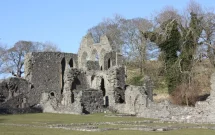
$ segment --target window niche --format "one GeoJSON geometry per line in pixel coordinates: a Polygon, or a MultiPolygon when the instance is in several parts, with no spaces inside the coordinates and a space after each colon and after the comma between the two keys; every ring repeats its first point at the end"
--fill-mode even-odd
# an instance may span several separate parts
{"type": "Polygon", "coordinates": [[[111,66],[111,59],[109,57],[108,62],[108,70],[111,66]]]}
{"type": "Polygon", "coordinates": [[[75,67],[74,66],[74,63],[72,57],[69,62],[70,69],[71,68],[75,67]]]}

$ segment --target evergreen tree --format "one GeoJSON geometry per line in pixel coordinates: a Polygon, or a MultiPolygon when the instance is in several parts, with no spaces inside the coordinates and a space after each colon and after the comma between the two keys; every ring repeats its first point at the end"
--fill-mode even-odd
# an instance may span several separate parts
{"type": "Polygon", "coordinates": [[[166,81],[168,85],[168,89],[170,94],[178,84],[179,72],[179,70],[177,70],[176,62],[178,59],[177,51],[178,52],[180,48],[180,41],[181,37],[180,33],[178,29],[178,24],[176,20],[169,20],[165,22],[164,22],[161,28],[164,29],[164,33],[160,34],[152,32],[143,33],[143,35],[145,38],[149,38],[151,41],[156,43],[159,47],[163,53],[165,62],[166,71],[165,75],[166,77],[166,81]]]}
{"type": "MultiPolygon", "coordinates": [[[[184,32],[182,37],[183,41],[181,53],[180,57],[181,61],[181,71],[184,72],[188,72],[188,73],[192,71],[194,56],[196,51],[199,44],[198,42],[201,34],[202,32],[202,28],[200,24],[202,18],[198,18],[196,14],[192,13],[191,14],[191,18],[190,23],[188,28],[184,29],[184,32]]],[[[183,82],[188,82],[189,77],[188,74],[183,74],[183,82]]]]}
{"type": "Polygon", "coordinates": [[[198,18],[196,14],[192,13],[190,14],[191,18],[190,22],[189,27],[184,27],[175,20],[171,20],[164,22],[160,27],[165,31],[161,33],[151,32],[147,32],[143,33],[143,37],[150,39],[151,41],[157,43],[164,55],[166,69],[166,73],[165,75],[169,93],[172,93],[176,87],[182,83],[187,83],[190,76],[189,73],[191,72],[193,65],[194,56],[197,49],[198,43],[202,30],[201,25],[200,27],[201,18],[198,18]],[[178,65],[178,61],[180,65],[179,67],[178,65]]]}

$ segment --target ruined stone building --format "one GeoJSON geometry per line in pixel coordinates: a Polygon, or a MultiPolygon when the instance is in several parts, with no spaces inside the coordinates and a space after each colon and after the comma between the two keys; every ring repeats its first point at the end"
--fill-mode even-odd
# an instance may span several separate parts
{"type": "MultiPolygon", "coordinates": [[[[33,52],[26,55],[25,60],[25,79],[12,78],[13,80],[7,80],[0,84],[2,91],[7,91],[7,93],[2,92],[2,101],[1,106],[8,106],[14,108],[20,108],[37,106],[42,108],[43,112],[73,113],[89,113],[102,112],[108,108],[109,109],[121,112],[127,110],[135,112],[135,110],[125,106],[134,106],[134,102],[140,102],[137,100],[142,100],[142,96],[145,96],[142,87],[127,86],[125,83],[125,69],[122,55],[117,52],[112,51],[112,48],[106,36],[101,37],[100,43],[94,43],[92,36],[88,33],[82,40],[78,54],[55,52],[33,52]],[[14,79],[18,81],[14,84],[14,79]]],[[[143,100],[141,104],[145,104],[147,102],[143,100]]]]}
{"type": "Polygon", "coordinates": [[[126,73],[122,55],[118,52],[114,52],[106,36],[101,37],[100,43],[94,43],[92,36],[89,34],[82,38],[78,54],[55,52],[33,52],[26,55],[25,60],[25,75],[24,79],[20,78],[10,78],[1,82],[0,83],[0,112],[11,113],[33,112],[35,107],[44,112],[78,114],[86,113],[85,114],[101,112],[108,111],[106,110],[122,113],[131,114],[143,117],[154,118],[161,118],[169,120],[186,121],[191,121],[196,122],[209,120],[215,122],[215,110],[213,106],[215,105],[215,97],[214,93],[215,89],[214,85],[215,77],[215,73],[212,77],[212,93],[208,100],[204,102],[198,102],[196,107],[184,107],[172,105],[168,102],[160,103],[154,103],[152,97],[152,87],[148,86],[150,81],[146,80],[144,86],[133,86],[125,84],[126,73]],[[210,110],[211,114],[204,110],[210,110]]]}

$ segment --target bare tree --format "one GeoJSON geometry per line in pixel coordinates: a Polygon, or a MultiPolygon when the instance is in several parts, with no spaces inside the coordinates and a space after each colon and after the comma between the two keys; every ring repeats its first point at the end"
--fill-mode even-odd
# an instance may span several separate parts
{"type": "Polygon", "coordinates": [[[88,30],[88,33],[92,33],[92,35],[94,39],[95,42],[100,42],[100,38],[102,35],[106,35],[108,38],[113,48],[113,50],[122,52],[122,47],[124,43],[121,36],[122,35],[121,30],[121,25],[124,20],[120,15],[115,15],[114,18],[107,18],[102,21],[102,22],[97,25],[93,27],[88,30]]]}
{"type": "Polygon", "coordinates": [[[187,6],[187,9],[186,9],[188,13],[192,13],[190,12],[197,14],[197,15],[201,15],[203,13],[203,9],[201,5],[197,2],[194,0],[190,0],[187,6]]]}
{"type": "Polygon", "coordinates": [[[147,31],[152,28],[152,24],[149,20],[141,18],[136,18],[134,19],[129,19],[124,21],[122,30],[123,32],[124,46],[126,46],[126,50],[125,51],[127,55],[127,59],[137,61],[138,64],[140,69],[140,72],[142,75],[143,71],[144,63],[146,62],[147,56],[147,45],[148,41],[143,38],[142,37],[141,32],[143,32],[147,31]]]}
{"type": "Polygon", "coordinates": [[[24,72],[23,68],[24,64],[24,57],[27,53],[31,52],[46,51],[58,51],[57,46],[51,43],[43,43],[28,41],[19,41],[15,43],[14,46],[8,49],[3,49],[5,50],[0,52],[0,53],[4,53],[3,54],[1,58],[1,59],[3,62],[0,68],[0,73],[10,73],[14,76],[18,77],[22,77],[21,76],[24,72]]]}
{"type": "MultiPolygon", "coordinates": [[[[0,60],[0,68],[1,68],[4,62],[5,61],[3,56],[5,55],[6,51],[6,49],[7,47],[0,43],[0,57],[1,55],[0,60]]],[[[0,73],[1,73],[1,72],[0,71],[0,73]]]]}
{"type": "Polygon", "coordinates": [[[180,23],[184,26],[182,27],[189,27],[189,23],[191,19],[190,17],[190,13],[194,13],[195,14],[199,17],[202,17],[204,13],[203,7],[197,2],[194,0],[190,0],[187,4],[187,5],[183,11],[182,18],[182,22],[180,23]]]}
{"type": "Polygon", "coordinates": [[[215,17],[214,10],[211,8],[203,8],[199,3],[194,0],[190,0],[187,6],[184,14],[183,17],[184,22],[189,22],[190,20],[189,16],[187,15],[191,13],[191,12],[196,14],[198,18],[202,18],[201,21],[201,26],[203,30],[201,34],[201,38],[200,40],[202,43],[198,46],[198,50],[196,52],[196,58],[209,57],[210,60],[213,66],[214,65],[215,67],[215,39],[214,35],[215,33],[215,17]]]}
{"type": "Polygon", "coordinates": [[[43,43],[40,43],[42,47],[40,50],[40,51],[49,52],[56,52],[60,51],[60,47],[59,49],[58,47],[55,43],[48,41],[47,41],[43,43]]]}
{"type": "Polygon", "coordinates": [[[29,52],[34,50],[34,47],[32,42],[26,41],[20,41],[16,43],[15,44],[12,48],[8,49],[7,50],[4,56],[5,61],[4,65],[5,66],[1,68],[1,71],[4,73],[12,73],[12,75],[19,77],[21,77],[22,72],[23,73],[22,69],[24,62],[24,55],[29,52]]]}
{"type": "Polygon", "coordinates": [[[173,20],[173,19],[177,21],[178,23],[181,22],[181,16],[178,12],[178,10],[171,6],[167,6],[163,8],[156,16],[154,22],[155,22],[155,26],[160,25],[164,25],[166,21],[167,22],[169,20],[173,20]]]}
{"type": "Polygon", "coordinates": [[[203,41],[204,41],[202,45],[203,46],[206,48],[205,45],[207,45],[207,55],[209,58],[213,66],[215,67],[215,14],[212,12],[206,12],[204,15],[201,25],[203,28],[203,32],[201,36],[203,41]]]}

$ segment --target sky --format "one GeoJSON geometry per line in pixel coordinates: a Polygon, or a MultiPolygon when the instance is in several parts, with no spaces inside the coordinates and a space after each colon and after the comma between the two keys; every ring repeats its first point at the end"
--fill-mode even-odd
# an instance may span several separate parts
{"type": "MultiPolygon", "coordinates": [[[[0,5],[0,43],[5,44],[9,46],[13,46],[17,41],[21,40],[43,42],[49,41],[55,44],[59,47],[62,52],[77,53],[82,37],[86,34],[88,29],[95,26],[105,18],[109,18],[115,16],[113,15],[118,14],[128,19],[139,17],[148,18],[154,13],[159,11],[166,6],[172,6],[181,11],[185,8],[189,1],[190,0],[1,0],[0,5]]],[[[215,7],[215,0],[196,0],[196,2],[200,3],[203,7],[215,7]]]]}

